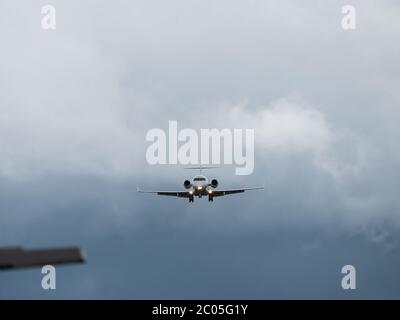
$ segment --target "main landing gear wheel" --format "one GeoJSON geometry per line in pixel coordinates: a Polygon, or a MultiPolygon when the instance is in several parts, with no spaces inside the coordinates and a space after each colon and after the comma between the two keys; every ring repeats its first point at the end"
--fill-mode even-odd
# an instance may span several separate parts
{"type": "Polygon", "coordinates": [[[209,202],[213,202],[213,197],[210,195],[209,194],[208,200],[209,202]]]}
{"type": "Polygon", "coordinates": [[[189,203],[192,202],[194,202],[194,200],[193,196],[191,197],[189,197],[189,203]]]}

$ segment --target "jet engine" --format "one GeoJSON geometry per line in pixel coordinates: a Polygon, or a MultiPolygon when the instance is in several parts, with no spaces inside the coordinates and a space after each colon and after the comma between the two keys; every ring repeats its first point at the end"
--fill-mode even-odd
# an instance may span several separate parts
{"type": "Polygon", "coordinates": [[[188,180],[185,180],[183,184],[185,189],[190,189],[192,187],[192,183],[188,180]]]}
{"type": "Polygon", "coordinates": [[[211,187],[214,188],[218,187],[218,181],[216,179],[212,179],[211,183],[211,187]]]}

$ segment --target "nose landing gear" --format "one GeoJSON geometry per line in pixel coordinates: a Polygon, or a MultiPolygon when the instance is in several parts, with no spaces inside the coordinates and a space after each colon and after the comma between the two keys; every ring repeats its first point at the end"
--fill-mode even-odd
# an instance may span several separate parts
{"type": "Polygon", "coordinates": [[[194,202],[194,198],[195,197],[191,196],[189,198],[189,203],[192,202],[194,202]]]}
{"type": "Polygon", "coordinates": [[[208,201],[211,202],[213,202],[213,196],[211,195],[208,196],[208,201]]]}

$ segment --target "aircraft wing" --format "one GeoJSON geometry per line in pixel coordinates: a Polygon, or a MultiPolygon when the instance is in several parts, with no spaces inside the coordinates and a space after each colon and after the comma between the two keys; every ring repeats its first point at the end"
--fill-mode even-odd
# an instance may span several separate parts
{"type": "Polygon", "coordinates": [[[159,195],[170,196],[180,197],[187,198],[189,197],[189,192],[187,191],[149,191],[139,190],[140,189],[136,190],[141,193],[150,193],[159,195]]]}
{"type": "Polygon", "coordinates": [[[26,250],[20,247],[12,247],[8,248],[0,248],[0,269],[11,269],[15,268],[39,266],[72,263],[81,263],[85,260],[80,248],[72,247],[66,248],[48,249],[30,250],[26,250]]]}
{"type": "Polygon", "coordinates": [[[242,193],[249,190],[255,190],[264,189],[263,185],[259,187],[254,187],[235,189],[217,190],[213,190],[212,192],[212,196],[215,197],[222,196],[239,193],[242,193]]]}

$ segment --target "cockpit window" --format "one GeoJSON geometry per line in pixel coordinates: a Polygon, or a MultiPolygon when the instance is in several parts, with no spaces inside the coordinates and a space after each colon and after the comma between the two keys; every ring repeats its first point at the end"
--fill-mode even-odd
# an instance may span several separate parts
{"type": "Polygon", "coordinates": [[[205,178],[204,178],[198,177],[200,178],[194,178],[194,181],[205,181],[205,178]]]}

